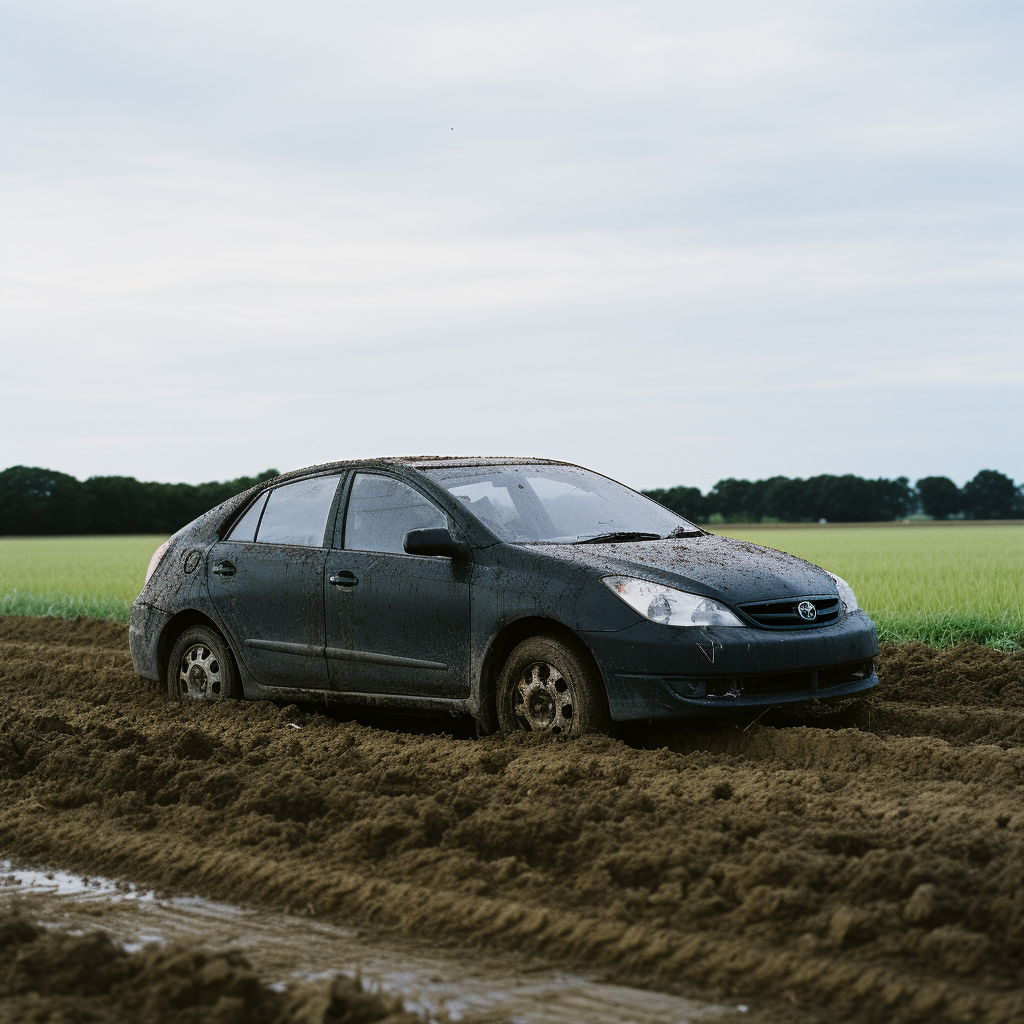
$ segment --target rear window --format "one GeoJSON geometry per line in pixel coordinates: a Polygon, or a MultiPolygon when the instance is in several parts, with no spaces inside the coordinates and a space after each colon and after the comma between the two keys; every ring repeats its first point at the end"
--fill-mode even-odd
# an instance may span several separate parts
{"type": "Polygon", "coordinates": [[[270,490],[255,539],[259,543],[265,543],[317,547],[323,546],[328,519],[341,476],[335,475],[301,480],[270,490]]]}
{"type": "Polygon", "coordinates": [[[245,513],[236,523],[230,532],[227,539],[235,541],[253,542],[261,514],[266,503],[267,494],[259,496],[245,513]]]}

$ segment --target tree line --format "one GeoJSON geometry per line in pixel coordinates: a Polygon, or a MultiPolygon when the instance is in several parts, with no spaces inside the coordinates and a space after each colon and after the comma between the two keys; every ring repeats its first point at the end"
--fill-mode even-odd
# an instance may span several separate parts
{"type": "Polygon", "coordinates": [[[852,475],[821,475],[804,479],[778,476],[756,481],[729,478],[717,482],[705,496],[697,487],[680,486],[642,492],[696,523],[737,522],[856,522],[891,521],[921,514],[937,519],[1005,519],[1024,518],[1024,485],[1018,487],[1011,477],[986,468],[960,488],[948,477],[924,477],[911,486],[908,477],[868,479],[852,475]]]}
{"type": "Polygon", "coordinates": [[[278,475],[277,469],[269,469],[253,477],[242,477],[229,481],[198,484],[143,482],[132,477],[116,476],[93,476],[82,482],[70,475],[38,467],[15,466],[0,472],[0,535],[47,535],[172,533],[223,501],[263,480],[278,475]]]}
{"type": "MultiPolygon", "coordinates": [[[[705,496],[697,487],[680,486],[642,492],[694,522],[861,522],[894,520],[921,513],[934,518],[1003,519],[1024,518],[1024,489],[1007,476],[994,470],[983,470],[961,488],[947,477],[924,477],[911,486],[907,477],[867,479],[852,475],[822,475],[804,479],[778,476],[756,481],[729,479],[719,481],[705,496]]],[[[271,468],[255,476],[198,484],[143,482],[132,477],[98,476],[81,481],[70,475],[37,467],[14,466],[0,472],[0,535],[46,535],[172,533],[229,497],[279,473],[271,468]]]]}

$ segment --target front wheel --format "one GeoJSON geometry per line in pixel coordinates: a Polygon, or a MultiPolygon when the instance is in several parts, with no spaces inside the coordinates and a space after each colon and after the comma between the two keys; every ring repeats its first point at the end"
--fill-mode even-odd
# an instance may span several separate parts
{"type": "Polygon", "coordinates": [[[173,699],[190,698],[213,702],[234,699],[240,696],[240,687],[234,662],[225,642],[214,630],[206,626],[194,626],[185,630],[174,645],[168,661],[167,682],[168,696],[173,699]]]}
{"type": "Polygon", "coordinates": [[[565,737],[591,733],[611,734],[613,726],[602,684],[586,652],[581,646],[550,637],[538,636],[523,641],[512,650],[498,680],[496,698],[499,725],[502,733],[507,734],[520,730],[548,732],[565,737]]]}

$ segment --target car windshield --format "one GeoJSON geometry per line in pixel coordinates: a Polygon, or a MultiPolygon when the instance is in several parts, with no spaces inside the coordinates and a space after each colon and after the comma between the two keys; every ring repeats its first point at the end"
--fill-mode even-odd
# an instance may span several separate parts
{"type": "Polygon", "coordinates": [[[453,466],[424,469],[427,474],[436,480],[502,540],[515,543],[586,543],[660,539],[671,536],[698,535],[704,531],[643,495],[605,477],[580,468],[560,465],[525,464],[493,466],[453,466]]]}

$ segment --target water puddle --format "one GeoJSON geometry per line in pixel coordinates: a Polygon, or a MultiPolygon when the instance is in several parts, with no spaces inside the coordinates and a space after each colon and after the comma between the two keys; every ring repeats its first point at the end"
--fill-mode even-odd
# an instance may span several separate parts
{"type": "Polygon", "coordinates": [[[684,1024],[715,1020],[721,1013],[746,1007],[702,1003],[670,995],[600,982],[600,975],[551,969],[543,961],[517,955],[469,954],[368,937],[356,930],[301,917],[250,910],[192,897],[163,897],[103,878],[88,878],[63,872],[15,869],[7,862],[0,862],[0,904],[19,896],[31,897],[31,913],[41,925],[84,931],[102,928],[132,951],[149,942],[188,941],[216,949],[233,948],[243,952],[256,969],[278,987],[290,981],[357,973],[370,985],[402,997],[408,1009],[427,1013],[432,1020],[466,1021],[499,1015],[517,1024],[684,1024]]]}

